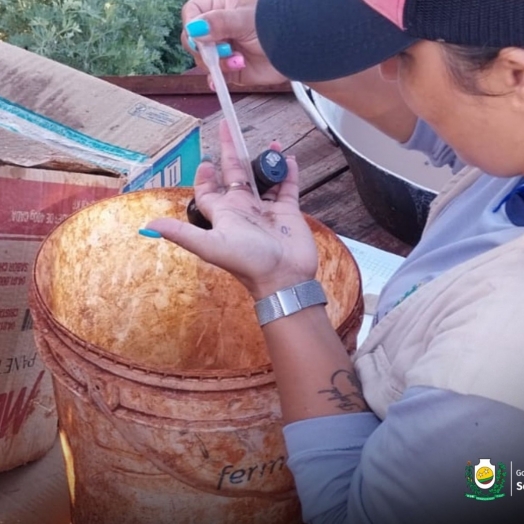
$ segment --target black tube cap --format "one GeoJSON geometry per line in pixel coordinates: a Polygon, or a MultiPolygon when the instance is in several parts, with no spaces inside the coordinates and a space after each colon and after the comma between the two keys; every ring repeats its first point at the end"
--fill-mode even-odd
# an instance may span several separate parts
{"type": "MultiPolygon", "coordinates": [[[[288,173],[287,163],[285,157],[277,151],[271,150],[266,150],[259,155],[256,159],[251,162],[255,178],[255,183],[260,195],[266,193],[271,187],[284,181],[288,173]]],[[[189,203],[186,210],[188,221],[192,224],[206,230],[212,229],[212,224],[204,216],[197,207],[194,197],[189,203]]]]}
{"type": "Polygon", "coordinates": [[[252,161],[252,165],[255,177],[255,182],[257,186],[258,190],[261,195],[275,185],[284,181],[288,173],[288,167],[285,157],[279,152],[272,150],[267,150],[262,153],[254,160],[252,161]]]}

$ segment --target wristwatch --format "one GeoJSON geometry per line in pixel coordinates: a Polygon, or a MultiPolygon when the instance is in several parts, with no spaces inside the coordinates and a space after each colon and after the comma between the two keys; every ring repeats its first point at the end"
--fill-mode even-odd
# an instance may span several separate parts
{"type": "Polygon", "coordinates": [[[311,306],[327,304],[327,298],[320,283],[316,280],[310,280],[305,282],[280,290],[271,295],[260,300],[255,303],[255,309],[260,326],[262,326],[277,319],[291,315],[311,306]]]}

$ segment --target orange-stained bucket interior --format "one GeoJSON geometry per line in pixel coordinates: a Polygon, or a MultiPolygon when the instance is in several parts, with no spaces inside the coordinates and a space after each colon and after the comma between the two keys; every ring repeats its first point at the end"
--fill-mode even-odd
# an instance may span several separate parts
{"type": "MultiPolygon", "coordinates": [[[[271,366],[256,319],[252,300],[242,285],[227,273],[201,260],[187,251],[167,241],[142,237],[136,232],[151,219],[169,216],[185,219],[185,209],[193,194],[192,189],[173,188],[140,191],[101,201],[69,217],[43,242],[35,267],[36,292],[48,315],[66,331],[88,344],[87,350],[106,356],[117,362],[160,373],[219,377],[267,371],[271,366]]],[[[335,234],[315,220],[309,219],[319,250],[320,267],[317,277],[322,283],[328,297],[328,313],[334,326],[342,331],[356,333],[362,308],[360,277],[354,260],[335,234]]]]}

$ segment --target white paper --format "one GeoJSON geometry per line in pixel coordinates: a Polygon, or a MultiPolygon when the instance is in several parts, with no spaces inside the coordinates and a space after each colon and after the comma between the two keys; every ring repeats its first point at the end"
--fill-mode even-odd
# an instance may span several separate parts
{"type": "MultiPolygon", "coordinates": [[[[361,274],[363,290],[364,295],[379,295],[382,289],[404,260],[404,257],[399,256],[352,239],[338,235],[352,254],[355,259],[361,274]]],[[[357,338],[357,347],[359,347],[367,336],[371,328],[373,318],[373,314],[364,314],[363,323],[357,338]]]]}

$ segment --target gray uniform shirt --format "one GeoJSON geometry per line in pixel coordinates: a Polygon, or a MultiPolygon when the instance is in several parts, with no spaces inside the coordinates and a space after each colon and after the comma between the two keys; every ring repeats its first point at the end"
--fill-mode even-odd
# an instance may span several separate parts
{"type": "MultiPolygon", "coordinates": [[[[288,464],[294,475],[302,505],[304,522],[331,524],[340,523],[464,523],[494,520],[501,522],[524,522],[524,490],[519,490],[519,471],[524,472],[524,412],[510,406],[485,398],[437,389],[417,387],[408,389],[400,400],[390,407],[383,422],[371,413],[354,414],[315,418],[290,424],[283,429],[290,458],[288,464]],[[472,493],[465,475],[468,461],[474,467],[481,459],[490,459],[496,470],[506,474],[501,498],[483,502],[467,496],[472,493]]],[[[456,199],[444,210],[383,291],[378,307],[378,320],[387,314],[404,296],[451,267],[523,234],[524,230],[514,225],[502,203],[521,183],[520,177],[505,179],[492,177],[486,174],[456,199]]],[[[434,164],[461,168],[461,162],[450,148],[423,122],[419,122],[413,136],[405,147],[425,152],[434,164]]]]}

